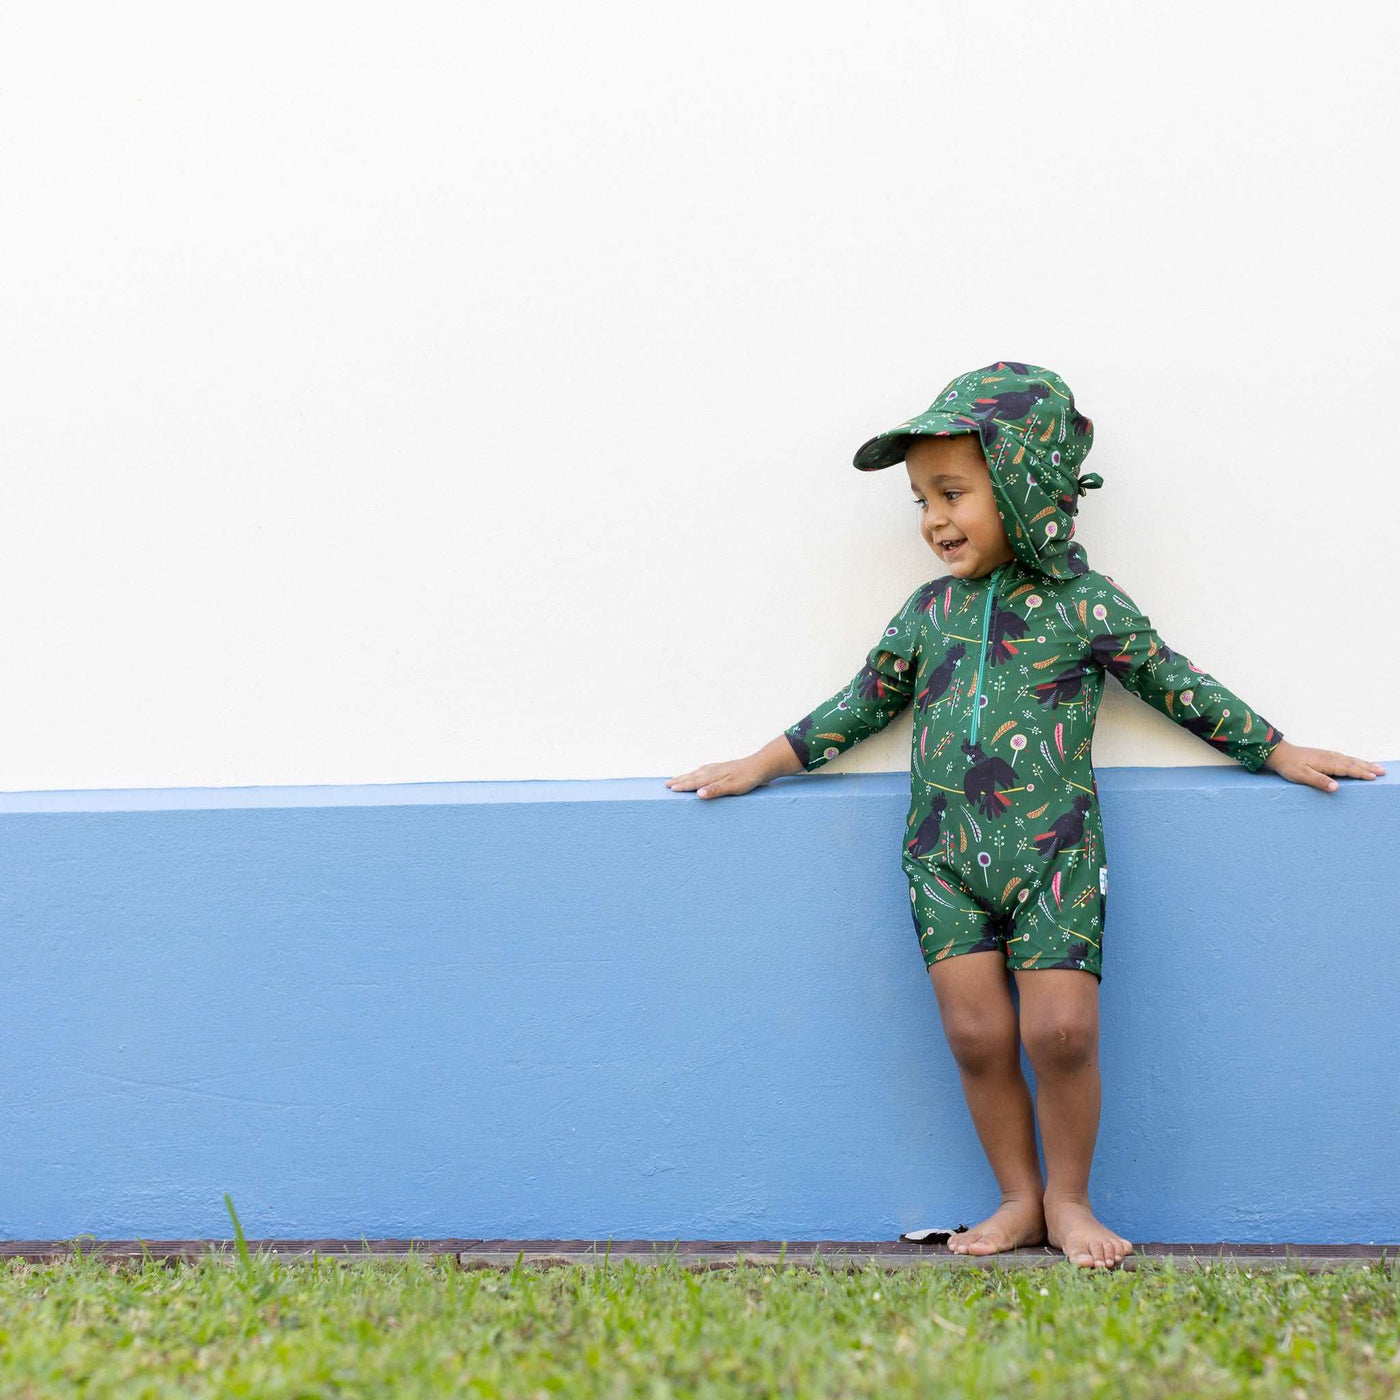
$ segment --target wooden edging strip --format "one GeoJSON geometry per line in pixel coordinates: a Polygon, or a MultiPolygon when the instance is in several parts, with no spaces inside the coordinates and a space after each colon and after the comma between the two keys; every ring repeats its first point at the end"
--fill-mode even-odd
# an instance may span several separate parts
{"type": "MultiPolygon", "coordinates": [[[[688,1268],[728,1268],[739,1264],[850,1267],[938,1264],[960,1267],[1046,1267],[1065,1261],[1059,1250],[1043,1246],[984,1256],[957,1255],[941,1245],[877,1241],[725,1241],[434,1239],[267,1239],[246,1242],[250,1253],[265,1254],[285,1262],[320,1258],[349,1262],[360,1258],[385,1259],[409,1256],[453,1256],[461,1269],[512,1267],[518,1262],[538,1267],[631,1261],[655,1265],[671,1259],[688,1268]]],[[[1226,1263],[1249,1268],[1288,1266],[1314,1271],[1349,1265],[1377,1264],[1394,1269],[1400,1244],[1186,1243],[1139,1243],[1121,1266],[1130,1270],[1157,1259],[1202,1265],[1226,1263]]],[[[0,1241],[0,1258],[54,1263],[80,1254],[114,1261],[152,1259],[165,1264],[209,1256],[225,1263],[239,1259],[235,1241],[218,1239],[174,1240],[102,1240],[81,1236],[71,1240],[0,1241]]]]}

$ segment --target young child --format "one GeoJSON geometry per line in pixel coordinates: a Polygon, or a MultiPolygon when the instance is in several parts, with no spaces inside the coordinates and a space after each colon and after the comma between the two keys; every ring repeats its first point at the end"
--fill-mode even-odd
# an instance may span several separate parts
{"type": "Polygon", "coordinates": [[[1108,868],[1090,746],[1105,673],[1253,773],[1265,767],[1287,779],[1335,792],[1334,776],[1375,778],[1382,766],[1333,751],[1294,746],[1255,709],[1165,643],[1122,586],[1090,568],[1083,546],[1072,541],[1079,495],[1103,484],[1098,474],[1077,475],[1092,443],[1092,427],[1058,373],[1004,360],[953,379],[926,412],[864,443],[853,462],[863,472],[905,461],[924,538],[949,572],[913,591],[849,684],[749,758],[703,765],[666,783],[706,798],[742,794],[778,775],[815,770],[886,725],[912,701],[911,802],[901,856],[916,931],[973,1120],[1000,1187],[1002,1203],[985,1221],[948,1239],[955,1253],[986,1254],[1047,1241],[1080,1267],[1115,1267],[1133,1245],[1095,1219],[1087,1184],[1099,1118],[1098,1020],[1108,868]],[[1041,1182],[1030,1094],[1019,1067],[1018,1035],[1034,1067],[1047,1181],[1041,1182]],[[1020,1006],[1018,1025],[1007,971],[1015,974],[1020,1006]]]}

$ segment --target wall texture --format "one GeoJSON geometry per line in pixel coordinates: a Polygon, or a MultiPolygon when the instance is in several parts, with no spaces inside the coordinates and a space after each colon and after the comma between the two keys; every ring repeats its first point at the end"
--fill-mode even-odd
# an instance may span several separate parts
{"type": "MultiPolygon", "coordinates": [[[[860,443],[925,407],[952,374],[1008,356],[1060,369],[1094,423],[1101,490],[1085,498],[1078,537],[1179,648],[1300,741],[1375,757],[1400,750],[1389,556],[1400,491],[1388,444],[1400,356],[1392,84],[1400,7],[1257,6],[982,3],[876,6],[716,1],[699,10],[606,0],[585,6],[188,4],[137,0],[119,6],[8,4],[0,15],[0,129],[10,205],[0,260],[3,502],[0,512],[1,790],[667,776],[758,747],[851,677],[896,606],[939,568],[919,539],[903,468],[864,477],[850,463],[860,443]]],[[[1099,763],[1208,764],[1207,748],[1115,693],[1100,726],[1099,763]]],[[[862,772],[902,768],[905,737],[895,732],[842,762],[862,772]]]]}
{"type": "MultiPolygon", "coordinates": [[[[818,775],[781,779],[742,798],[705,802],[651,780],[47,794],[0,798],[0,926],[5,930],[6,1012],[0,1024],[0,1237],[228,1237],[227,1190],[250,1237],[359,1236],[753,1238],[890,1238],[905,1229],[980,1219],[997,1199],[942,1032],[895,857],[908,791],[900,775],[818,775]]],[[[1400,766],[1384,777],[1325,794],[1233,768],[1117,769],[1100,774],[1110,870],[1102,1007],[1103,1111],[1091,1190],[1102,1217],[1131,1240],[1400,1242],[1397,999],[1395,851],[1400,840],[1400,766]]]]}
{"type": "MultiPolygon", "coordinates": [[[[1181,650],[1297,741],[1380,759],[1400,752],[1392,535],[1400,498],[1389,438],[1400,357],[1392,84],[1400,10],[1305,4],[1128,6],[740,4],[305,6],[137,1],[0,11],[0,129],[10,218],[0,232],[0,638],[0,914],[9,996],[0,1027],[0,1234],[223,1234],[228,1189],[250,1233],[878,1235],[985,1210],[992,1187],[947,1054],[891,854],[904,809],[908,716],[819,775],[713,805],[663,788],[663,778],[759,747],[851,679],[897,604],[940,567],[918,538],[905,472],[856,473],[854,449],[922,408],[954,373],[1008,356],[1060,370],[1096,427],[1078,539],[1181,650]]],[[[1130,1236],[1394,1240],[1397,775],[1328,796],[1241,770],[1109,683],[1095,747],[1114,867],[1103,1000],[1106,1101],[1095,1184],[1106,1218],[1130,1236]]]]}

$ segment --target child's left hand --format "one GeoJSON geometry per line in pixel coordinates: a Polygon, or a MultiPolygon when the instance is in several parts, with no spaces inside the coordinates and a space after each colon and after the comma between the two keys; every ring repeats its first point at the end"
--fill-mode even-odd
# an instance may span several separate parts
{"type": "Polygon", "coordinates": [[[1285,740],[1281,740],[1266,759],[1263,766],[1294,782],[1311,785],[1325,791],[1335,791],[1338,785],[1329,775],[1371,779],[1386,772],[1381,765],[1334,751],[1293,745],[1285,740]]]}

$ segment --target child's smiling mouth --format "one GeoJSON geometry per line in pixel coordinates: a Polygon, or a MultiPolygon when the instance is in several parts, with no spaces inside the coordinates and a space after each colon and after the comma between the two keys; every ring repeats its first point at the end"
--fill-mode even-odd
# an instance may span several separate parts
{"type": "Polygon", "coordinates": [[[953,557],[966,542],[965,536],[938,541],[939,550],[947,557],[953,557]]]}

